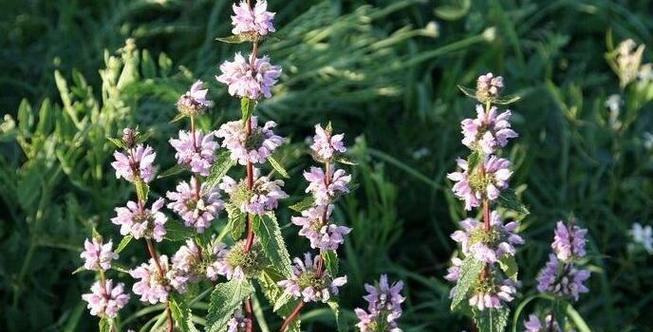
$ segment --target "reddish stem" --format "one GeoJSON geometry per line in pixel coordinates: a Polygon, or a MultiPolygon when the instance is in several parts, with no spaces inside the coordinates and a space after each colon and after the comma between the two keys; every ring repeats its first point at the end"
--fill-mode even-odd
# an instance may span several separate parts
{"type": "Polygon", "coordinates": [[[252,301],[250,296],[245,302],[245,311],[247,316],[246,327],[246,331],[248,332],[253,332],[254,318],[253,314],[252,301]]]}
{"type": "Polygon", "coordinates": [[[305,304],[303,301],[300,301],[289,316],[285,319],[281,327],[280,331],[283,332],[287,331],[290,325],[295,319],[299,314],[305,304]]]}

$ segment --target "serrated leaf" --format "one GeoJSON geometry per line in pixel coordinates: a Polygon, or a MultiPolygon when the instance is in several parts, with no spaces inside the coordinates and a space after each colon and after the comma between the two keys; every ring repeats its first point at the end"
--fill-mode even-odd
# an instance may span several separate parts
{"type": "Polygon", "coordinates": [[[149,185],[146,183],[141,179],[136,179],[134,182],[138,199],[143,202],[147,202],[147,200],[149,192],[149,185]]]}
{"type": "Polygon", "coordinates": [[[194,325],[192,321],[192,311],[183,298],[177,294],[173,294],[170,298],[169,304],[170,308],[173,318],[177,325],[181,330],[181,332],[197,332],[198,330],[194,325]]]}
{"type": "MultiPolygon", "coordinates": [[[[294,299],[282,289],[278,286],[277,282],[287,279],[272,268],[266,268],[259,276],[257,280],[262,291],[265,297],[273,307],[273,311],[278,314],[282,318],[284,318],[291,314],[291,313],[300,300],[294,299]]],[[[296,319],[291,325],[288,331],[299,332],[300,330],[300,320],[296,319]]]]}
{"type": "Polygon", "coordinates": [[[126,248],[133,238],[134,237],[130,234],[123,237],[116,249],[114,253],[118,254],[124,250],[126,248]]]}
{"type": "Polygon", "coordinates": [[[509,313],[510,311],[508,307],[497,308],[487,308],[482,311],[474,310],[474,320],[479,332],[503,332],[507,326],[509,313]]]}
{"type": "Polygon", "coordinates": [[[219,152],[216,157],[213,165],[210,170],[209,174],[205,180],[204,190],[208,192],[212,191],[227,173],[235,164],[235,161],[230,158],[230,153],[227,149],[219,152]]]}
{"type": "Polygon", "coordinates": [[[246,42],[252,42],[253,38],[249,36],[244,34],[239,34],[241,35],[233,35],[225,37],[217,37],[215,40],[225,43],[236,44],[238,44],[246,42]]]}
{"type": "Polygon", "coordinates": [[[240,281],[235,279],[225,283],[221,283],[216,285],[210,296],[206,327],[206,332],[221,332],[226,331],[228,322],[231,318],[235,310],[241,306],[243,302],[254,290],[248,281],[240,281]]]}
{"type": "Polygon", "coordinates": [[[186,168],[178,164],[160,173],[157,177],[157,179],[159,179],[179,174],[185,171],[187,169],[186,168]]]}
{"type": "Polygon", "coordinates": [[[337,331],[340,332],[344,332],[349,331],[349,328],[346,321],[344,319],[340,313],[340,309],[338,303],[334,301],[328,301],[327,303],[331,309],[334,314],[335,319],[336,321],[337,331]]]}
{"type": "Polygon", "coordinates": [[[242,117],[241,118],[243,125],[244,126],[246,126],[246,122],[251,116],[253,112],[257,102],[245,97],[241,99],[241,113],[242,117]]]}
{"type": "Polygon", "coordinates": [[[501,269],[506,275],[508,277],[515,281],[517,281],[518,273],[518,266],[516,262],[515,256],[505,255],[499,259],[499,265],[501,269]]]}
{"type": "Polygon", "coordinates": [[[227,212],[228,218],[228,222],[227,226],[232,237],[235,240],[239,239],[245,231],[246,221],[246,215],[236,206],[230,203],[225,204],[225,209],[227,212]]]}
{"type": "Polygon", "coordinates": [[[269,158],[268,156],[268,161],[273,168],[278,174],[284,178],[289,178],[289,176],[287,172],[283,166],[275,159],[271,156],[269,158]]]}
{"type": "Polygon", "coordinates": [[[478,278],[485,264],[471,256],[467,256],[464,260],[461,266],[461,275],[454,289],[454,294],[451,305],[451,309],[452,311],[456,310],[462,301],[467,298],[467,294],[472,286],[476,284],[478,278]]]}
{"type": "Polygon", "coordinates": [[[338,273],[339,267],[339,259],[335,250],[326,250],[321,253],[321,256],[324,261],[325,266],[330,275],[335,277],[338,273]]]}
{"type": "Polygon", "coordinates": [[[271,213],[261,216],[255,216],[253,224],[255,234],[258,236],[264,252],[266,256],[274,265],[274,266],[284,277],[291,277],[291,261],[275,215],[271,213]]]}
{"type": "Polygon", "coordinates": [[[108,140],[117,147],[121,149],[125,149],[125,147],[124,142],[120,139],[111,137],[107,137],[107,141],[108,140]]]}
{"type": "Polygon", "coordinates": [[[121,263],[114,261],[111,265],[111,269],[112,269],[119,272],[129,274],[130,272],[130,268],[125,265],[124,265],[121,263]]]}
{"type": "Polygon", "coordinates": [[[292,210],[297,212],[301,212],[310,208],[314,206],[315,202],[315,198],[311,195],[306,197],[300,201],[288,207],[292,210]]]}
{"type": "Polygon", "coordinates": [[[505,188],[501,193],[498,199],[499,204],[504,207],[525,215],[527,215],[531,212],[520,202],[514,190],[510,188],[505,188]]]}
{"type": "Polygon", "coordinates": [[[195,235],[195,231],[191,228],[187,227],[182,223],[176,220],[168,220],[165,225],[166,231],[165,238],[171,241],[175,242],[180,241],[184,241],[189,238],[195,235]]]}

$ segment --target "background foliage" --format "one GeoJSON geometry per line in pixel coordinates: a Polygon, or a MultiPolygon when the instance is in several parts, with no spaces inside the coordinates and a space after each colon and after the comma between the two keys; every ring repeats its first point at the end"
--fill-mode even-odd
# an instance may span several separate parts
{"type": "MultiPolygon", "coordinates": [[[[509,91],[524,97],[515,107],[515,127],[521,136],[510,152],[516,167],[515,182],[526,184],[518,190],[533,213],[521,222],[528,243],[518,256],[526,295],[533,289],[534,277],[545,259],[556,219],[574,217],[590,231],[591,293],[583,297],[577,309],[595,331],[647,331],[653,322],[645,309],[653,307],[653,270],[650,256],[630,254],[626,249],[631,222],[653,222],[653,161],[650,137],[645,133],[653,131],[652,105],[625,105],[619,129],[613,125],[604,104],[608,95],[620,92],[617,79],[604,60],[606,32],[611,29],[617,41],[629,37],[653,47],[653,5],[648,1],[465,1],[372,0],[270,1],[270,8],[278,11],[279,40],[270,41],[263,49],[285,68],[276,96],[261,105],[263,115],[280,123],[279,129],[296,143],[286,147],[285,164],[294,175],[308,166],[301,145],[315,123],[330,120],[355,144],[352,155],[359,164],[353,171],[360,188],[340,206],[336,216],[354,228],[345,247],[343,267],[350,277],[341,303],[347,316],[361,301],[362,283],[374,280],[381,271],[408,282],[406,310],[402,326],[408,331],[450,331],[468,327],[466,321],[449,313],[448,286],[442,278],[455,244],[447,237],[464,214],[445,178],[461,150],[458,121],[473,113],[473,104],[456,89],[457,84],[472,85],[476,75],[490,70],[505,76],[509,91]]],[[[95,224],[108,234],[117,230],[108,222],[115,206],[130,196],[129,187],[116,181],[109,169],[112,148],[105,138],[129,123],[151,129],[163,170],[174,163],[166,140],[177,129],[167,121],[174,116],[174,101],[197,77],[209,82],[216,108],[200,125],[212,129],[239,110],[213,78],[219,62],[231,56],[234,46],[219,44],[213,38],[230,34],[229,1],[129,0],[84,1],[6,0],[0,4],[0,107],[5,117],[0,128],[0,251],[0,331],[86,331],[94,328],[95,320],[88,315],[79,297],[90,284],[89,275],[70,276],[80,264],[81,243],[95,224]]],[[[310,308],[304,314],[306,329],[332,326],[329,310],[310,308]]],[[[139,311],[130,318],[138,327],[153,317],[151,312],[139,311]]],[[[298,177],[287,184],[288,191],[299,193],[304,184],[298,177]]],[[[173,178],[155,183],[154,193],[171,187],[173,178]]],[[[303,249],[299,241],[289,246],[295,256],[303,249]]],[[[289,211],[280,215],[281,226],[289,224],[289,211]]],[[[297,230],[292,226],[282,229],[288,236],[297,230]]],[[[206,302],[198,302],[198,310],[206,309],[206,302]]],[[[132,247],[124,257],[138,253],[132,247]]],[[[128,311],[135,312],[135,300],[128,311]]]]}

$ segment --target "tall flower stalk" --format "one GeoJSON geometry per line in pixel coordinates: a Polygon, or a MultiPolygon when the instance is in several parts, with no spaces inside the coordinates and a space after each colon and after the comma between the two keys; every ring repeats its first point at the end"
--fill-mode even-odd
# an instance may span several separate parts
{"type": "Polygon", "coordinates": [[[480,220],[474,217],[468,218],[460,222],[461,229],[454,232],[450,237],[461,245],[460,254],[452,259],[452,265],[445,278],[457,285],[451,290],[452,310],[461,311],[472,316],[478,329],[482,331],[502,331],[506,326],[509,313],[508,305],[515,298],[519,284],[517,277],[517,267],[514,256],[517,248],[525,242],[517,233],[518,225],[516,221],[503,222],[499,207],[511,209],[524,214],[528,211],[517,201],[514,191],[509,189],[509,181],[512,175],[511,162],[499,156],[501,148],[505,147],[511,139],[518,137],[517,133],[511,128],[510,118],[512,114],[510,110],[500,112],[497,106],[514,102],[518,98],[502,98],[501,93],[504,87],[503,77],[488,73],[478,78],[475,90],[460,87],[464,93],[477,100],[476,117],[463,120],[461,124],[461,130],[464,137],[462,143],[472,151],[467,158],[457,160],[458,170],[447,175],[454,182],[453,189],[454,195],[464,202],[465,210],[479,209],[480,220]]]}

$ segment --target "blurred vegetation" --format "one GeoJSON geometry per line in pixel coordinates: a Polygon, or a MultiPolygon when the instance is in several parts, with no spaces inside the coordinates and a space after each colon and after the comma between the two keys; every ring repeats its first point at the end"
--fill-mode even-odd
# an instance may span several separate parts
{"type": "MultiPolygon", "coordinates": [[[[286,166],[295,174],[308,166],[300,145],[315,123],[331,120],[335,128],[346,132],[357,166],[353,171],[360,188],[339,207],[337,217],[354,228],[343,255],[350,281],[343,295],[343,307],[350,310],[361,303],[362,285],[384,272],[407,281],[407,305],[402,327],[407,331],[448,331],[469,328],[467,321],[449,313],[448,286],[442,278],[455,245],[448,237],[465,212],[453,197],[445,177],[461,150],[458,121],[473,113],[473,104],[458,91],[457,84],[471,85],[478,74],[489,71],[505,76],[508,92],[521,95],[523,100],[514,106],[515,127],[521,135],[508,152],[516,167],[513,183],[524,184],[518,191],[533,213],[521,222],[528,243],[518,256],[524,295],[532,294],[535,275],[545,260],[555,220],[573,217],[590,232],[591,293],[584,295],[576,308],[595,331],[646,331],[653,321],[646,313],[653,305],[653,269],[650,256],[627,252],[628,230],[633,222],[653,222],[653,107],[632,89],[620,90],[619,81],[606,62],[606,36],[610,29],[616,42],[629,37],[653,48],[653,4],[649,1],[519,1],[497,0],[481,1],[357,0],[291,1],[269,0],[270,8],[277,11],[278,40],[270,40],[262,47],[285,71],[272,99],[261,104],[262,116],[278,121],[280,131],[297,143],[286,147],[286,166]],[[604,102],[610,94],[620,94],[625,101],[620,115],[611,119],[604,102]]],[[[112,148],[105,139],[131,123],[153,130],[152,141],[163,169],[173,164],[167,139],[177,128],[168,122],[174,115],[174,101],[197,77],[208,82],[216,107],[199,125],[214,128],[239,110],[213,78],[220,62],[233,56],[234,46],[219,44],[213,38],[230,34],[230,1],[134,0],[79,1],[5,0],[0,3],[0,107],[5,117],[0,127],[0,242],[0,331],[91,331],[96,324],[79,299],[90,285],[90,275],[70,275],[80,264],[81,243],[94,225],[117,238],[117,230],[109,221],[115,207],[130,196],[129,186],[116,181],[110,169],[112,148]]],[[[332,325],[329,311],[311,307],[304,314],[307,330],[332,325]]],[[[134,299],[123,318],[138,327],[154,316],[152,312],[138,311],[134,299]]],[[[174,183],[169,179],[155,183],[153,190],[161,194],[174,183]]],[[[287,184],[289,192],[300,192],[304,184],[298,177],[287,184]]],[[[289,223],[288,211],[281,213],[282,224],[289,223]]],[[[291,226],[284,229],[288,236],[297,230],[291,226]]],[[[300,254],[299,246],[290,246],[294,254],[300,254]]],[[[651,62],[650,49],[643,57],[651,62]]],[[[137,253],[132,247],[124,257],[137,253]]]]}

